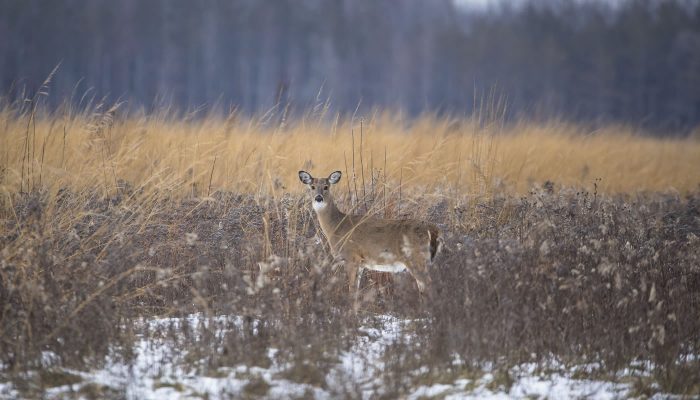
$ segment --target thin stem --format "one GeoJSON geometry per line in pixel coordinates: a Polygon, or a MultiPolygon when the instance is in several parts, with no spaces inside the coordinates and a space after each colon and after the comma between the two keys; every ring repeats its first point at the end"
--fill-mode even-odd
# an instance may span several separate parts
{"type": "Polygon", "coordinates": [[[356,183],[355,155],[354,134],[354,129],[351,128],[352,142],[352,166],[353,172],[352,176],[355,193],[355,201],[352,202],[353,208],[356,206],[355,202],[358,198],[357,181],[356,183]]]}
{"type": "Polygon", "coordinates": [[[367,198],[365,182],[364,174],[363,151],[363,119],[361,119],[360,123],[361,127],[360,138],[360,156],[361,170],[361,174],[363,193],[363,200],[365,207],[365,212],[369,211],[367,204],[367,198]]]}
{"type": "Polygon", "coordinates": [[[211,191],[211,187],[214,169],[216,163],[217,157],[216,155],[213,161],[211,170],[210,175],[209,184],[208,186],[207,197],[209,197],[211,191]]]}

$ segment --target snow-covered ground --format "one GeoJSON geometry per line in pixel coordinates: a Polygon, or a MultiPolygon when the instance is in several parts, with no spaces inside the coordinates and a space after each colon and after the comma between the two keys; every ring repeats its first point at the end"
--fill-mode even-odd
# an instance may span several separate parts
{"type": "MultiPolygon", "coordinates": [[[[218,369],[215,374],[202,375],[178,361],[183,352],[168,339],[141,339],[136,346],[135,359],[130,363],[119,361],[118,357],[111,357],[102,369],[90,371],[62,370],[83,379],[78,383],[50,388],[46,393],[46,398],[60,398],[67,395],[80,397],[80,388],[88,384],[111,388],[130,399],[168,399],[209,397],[214,398],[228,398],[246,394],[271,398],[285,398],[296,397],[324,399],[342,397],[343,393],[361,393],[363,398],[371,398],[382,393],[383,382],[381,372],[384,366],[382,355],[388,346],[400,339],[410,344],[411,336],[403,330],[408,322],[384,315],[378,323],[361,328],[362,335],[358,336],[350,349],[342,354],[338,363],[327,371],[324,387],[290,381],[279,377],[286,367],[275,360],[275,349],[268,350],[268,357],[274,362],[267,368],[242,365],[218,369]]],[[[604,399],[626,397],[631,389],[628,384],[600,381],[575,379],[568,372],[542,373],[533,365],[523,365],[509,371],[513,382],[508,388],[496,384],[494,373],[487,371],[473,379],[459,378],[450,383],[416,386],[406,398],[438,397],[449,399],[476,398],[582,398],[604,399]]],[[[190,324],[194,333],[201,320],[199,315],[183,319],[157,319],[146,322],[151,329],[163,328],[175,324],[190,324]]],[[[0,398],[15,398],[19,393],[11,383],[0,382],[0,398]]],[[[243,323],[241,318],[234,318],[233,323],[243,323]]]]}

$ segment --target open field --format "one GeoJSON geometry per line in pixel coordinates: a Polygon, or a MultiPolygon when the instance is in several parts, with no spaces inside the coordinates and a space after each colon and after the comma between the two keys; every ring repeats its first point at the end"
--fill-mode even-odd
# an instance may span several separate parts
{"type": "Polygon", "coordinates": [[[317,173],[338,169],[352,173],[353,158],[357,179],[363,172],[365,187],[397,192],[399,184],[448,197],[453,193],[477,195],[498,193],[524,194],[535,184],[550,181],[563,186],[593,189],[593,182],[597,182],[597,190],[611,194],[640,191],[674,191],[684,194],[698,189],[700,181],[700,140],[650,137],[626,127],[614,126],[593,131],[563,123],[519,123],[506,125],[498,121],[498,112],[485,112],[471,119],[440,118],[428,115],[412,120],[390,113],[377,113],[362,120],[333,118],[320,111],[290,122],[273,113],[249,119],[232,112],[228,117],[171,114],[166,110],[154,115],[131,115],[115,107],[105,110],[99,107],[77,113],[68,108],[48,115],[6,106],[0,110],[1,187],[5,194],[41,187],[53,192],[61,188],[98,189],[105,195],[114,194],[122,182],[144,190],[167,190],[179,197],[183,195],[203,197],[217,190],[273,196],[302,190],[295,173],[302,167],[317,173]]]}
{"type": "Polygon", "coordinates": [[[700,140],[650,138],[622,126],[593,132],[563,123],[505,125],[486,117],[463,120],[427,116],[411,121],[386,113],[353,120],[331,119],[321,111],[293,121],[272,114],[255,118],[122,113],[118,110],[33,112],[31,104],[23,109],[5,105],[0,114],[0,396],[103,398],[164,396],[223,397],[385,397],[433,395],[638,396],[700,393],[700,140]],[[346,172],[338,187],[340,207],[400,217],[428,218],[443,229],[445,246],[432,273],[436,294],[434,302],[421,302],[411,278],[369,273],[362,284],[362,307],[354,316],[342,268],[334,268],[296,173],[301,168],[320,174],[336,169],[346,172]]]}

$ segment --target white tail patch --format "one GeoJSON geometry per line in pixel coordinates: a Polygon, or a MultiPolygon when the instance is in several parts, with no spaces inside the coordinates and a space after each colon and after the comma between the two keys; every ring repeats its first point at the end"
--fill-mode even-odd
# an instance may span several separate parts
{"type": "Polygon", "coordinates": [[[407,236],[404,233],[403,238],[403,244],[401,250],[404,255],[409,259],[412,255],[412,249],[410,241],[407,236]]]}

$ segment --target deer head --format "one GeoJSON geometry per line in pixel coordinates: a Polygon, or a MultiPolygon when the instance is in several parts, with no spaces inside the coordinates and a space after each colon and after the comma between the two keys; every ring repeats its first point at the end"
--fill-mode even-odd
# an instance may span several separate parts
{"type": "Polygon", "coordinates": [[[331,185],[336,184],[340,179],[342,175],[340,171],[336,171],[331,173],[328,178],[315,178],[305,171],[299,171],[299,177],[302,183],[307,185],[312,195],[312,206],[316,212],[320,212],[330,205],[334,206],[333,199],[330,189],[331,185]]]}

